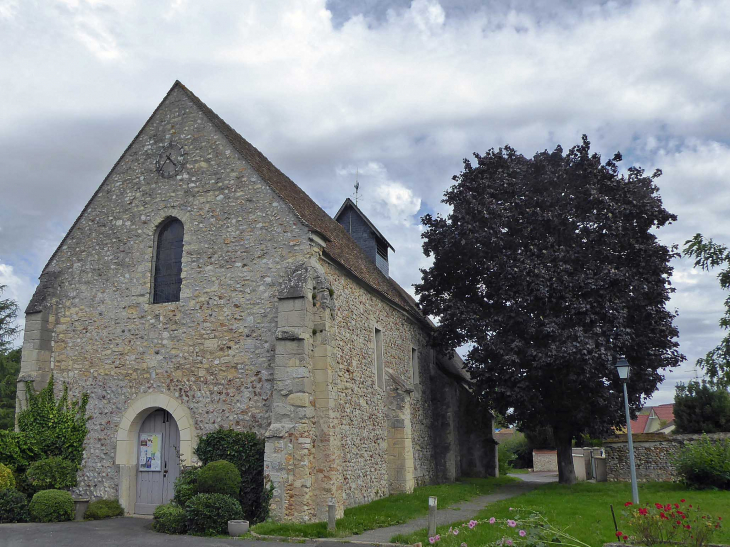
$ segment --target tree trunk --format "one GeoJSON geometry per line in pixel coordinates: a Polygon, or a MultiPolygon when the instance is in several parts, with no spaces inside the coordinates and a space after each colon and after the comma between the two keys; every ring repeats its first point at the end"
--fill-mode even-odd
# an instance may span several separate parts
{"type": "Polygon", "coordinates": [[[554,428],[555,435],[554,435],[557,451],[557,459],[559,479],[559,484],[573,484],[577,482],[572,455],[572,436],[563,433],[554,428]]]}

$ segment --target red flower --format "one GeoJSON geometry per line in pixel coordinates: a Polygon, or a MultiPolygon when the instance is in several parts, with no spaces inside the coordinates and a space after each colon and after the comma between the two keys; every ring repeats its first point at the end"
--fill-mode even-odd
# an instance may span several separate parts
{"type": "Polygon", "coordinates": [[[678,520],[675,522],[679,525],[681,525],[681,522],[682,521],[678,520]]]}
{"type": "Polygon", "coordinates": [[[620,538],[624,535],[623,532],[619,531],[617,531],[616,534],[617,537],[620,538]]]}
{"type": "Polygon", "coordinates": [[[631,506],[634,504],[631,502],[626,502],[625,505],[625,507],[631,506]]]}
{"type": "Polygon", "coordinates": [[[722,518],[723,517],[718,517],[718,521],[719,519],[721,522],[722,518]]]}
{"type": "Polygon", "coordinates": [[[678,508],[680,507],[678,503],[675,503],[674,506],[676,509],[680,509],[678,508]]]}
{"type": "Polygon", "coordinates": [[[672,507],[671,504],[666,504],[664,507],[664,508],[666,511],[670,511],[672,507]]]}
{"type": "Polygon", "coordinates": [[[655,503],[655,507],[660,510],[664,508],[663,507],[661,504],[657,503],[655,503]]]}
{"type": "Polygon", "coordinates": [[[647,515],[648,511],[648,509],[644,508],[640,508],[638,512],[639,512],[640,515],[647,515]]]}
{"type": "Polygon", "coordinates": [[[691,526],[689,525],[685,525],[684,527],[689,530],[690,528],[691,530],[691,526]]]}
{"type": "Polygon", "coordinates": [[[681,503],[685,503],[686,500],[685,499],[681,499],[680,501],[681,503]]]}

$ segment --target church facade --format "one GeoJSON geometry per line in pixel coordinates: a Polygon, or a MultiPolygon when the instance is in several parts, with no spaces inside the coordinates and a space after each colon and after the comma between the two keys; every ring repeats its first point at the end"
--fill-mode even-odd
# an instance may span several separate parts
{"type": "Polygon", "coordinates": [[[389,243],[349,199],[334,219],[182,84],[176,82],[96,191],[43,270],[38,287],[28,307],[17,403],[22,408],[27,382],[39,390],[53,377],[57,389],[65,383],[74,397],[88,392],[90,422],[77,493],[95,498],[118,498],[128,514],[145,514],[171,498],[173,482],[181,467],[198,463],[194,451],[199,436],[221,427],[255,432],[266,439],[265,476],[273,485],[272,516],[286,521],[326,520],[327,505],[334,502],[339,516],[345,508],[432,482],[449,481],[463,475],[496,475],[496,452],[490,418],[472,412],[474,400],[459,358],[436,354],[429,344],[434,326],[421,314],[414,300],[388,276],[389,243]]]}

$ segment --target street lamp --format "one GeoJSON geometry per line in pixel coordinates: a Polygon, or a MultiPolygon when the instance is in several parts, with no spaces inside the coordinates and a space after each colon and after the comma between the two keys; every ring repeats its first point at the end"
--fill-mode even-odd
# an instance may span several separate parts
{"type": "Polygon", "coordinates": [[[635,506],[639,504],[639,499],[635,465],[634,453],[632,435],[631,423],[628,400],[627,385],[630,371],[630,367],[628,361],[624,357],[620,357],[616,363],[616,367],[619,377],[622,381],[623,385],[628,441],[628,447],[630,463],[630,468],[632,488],[632,500],[635,506]]]}

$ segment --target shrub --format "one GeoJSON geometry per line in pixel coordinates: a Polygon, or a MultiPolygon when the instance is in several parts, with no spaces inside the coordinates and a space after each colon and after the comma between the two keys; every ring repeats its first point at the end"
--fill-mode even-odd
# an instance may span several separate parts
{"type": "Polygon", "coordinates": [[[218,493],[228,495],[238,499],[241,483],[241,476],[238,470],[234,464],[223,460],[219,460],[207,464],[200,470],[197,476],[199,493],[218,493]]]}
{"type": "Polygon", "coordinates": [[[124,515],[124,510],[117,500],[98,500],[89,504],[84,516],[85,519],[97,520],[122,516],[124,515]]]}
{"type": "Polygon", "coordinates": [[[189,468],[183,471],[176,480],[174,486],[174,500],[179,506],[184,508],[188,500],[198,493],[198,474],[202,468],[196,467],[192,468],[189,468]]]}
{"type": "Polygon", "coordinates": [[[730,439],[722,439],[712,440],[703,435],[700,440],[686,445],[680,450],[675,459],[674,463],[678,474],[684,483],[691,487],[698,488],[713,488],[730,489],[730,439]]]}
{"type": "Polygon", "coordinates": [[[704,382],[691,381],[686,385],[680,383],[676,386],[674,412],[675,420],[675,433],[710,433],[730,431],[730,394],[725,388],[713,386],[704,382]]]}
{"type": "Polygon", "coordinates": [[[41,491],[35,494],[32,499],[29,506],[29,510],[31,518],[34,522],[58,522],[72,520],[75,514],[74,503],[70,493],[65,491],[49,489],[41,491]]]}
{"type": "Polygon", "coordinates": [[[246,519],[253,523],[261,522],[268,518],[269,510],[269,503],[272,493],[271,488],[265,488],[264,473],[264,458],[265,440],[250,432],[241,432],[228,429],[221,429],[203,436],[200,440],[195,452],[204,465],[214,461],[223,460],[233,463],[241,474],[241,486],[238,496],[246,519]]]}
{"type": "Polygon", "coordinates": [[[629,539],[638,539],[642,545],[658,545],[673,544],[700,546],[707,546],[717,530],[721,528],[721,518],[715,518],[701,511],[698,506],[686,503],[686,499],[682,499],[677,502],[669,504],[653,503],[642,507],[634,505],[630,502],[626,502],[625,516],[627,516],[629,529],[632,533],[630,536],[617,531],[618,538],[625,541],[629,539]]]}
{"type": "Polygon", "coordinates": [[[88,394],[84,393],[78,401],[69,401],[68,388],[64,385],[61,397],[56,399],[54,393],[54,381],[51,375],[48,385],[36,394],[33,388],[29,384],[26,394],[27,399],[26,408],[18,414],[18,427],[21,432],[27,433],[45,456],[59,456],[80,466],[83,453],[83,446],[87,431],[86,407],[88,402],[88,394]]]}
{"type": "Polygon", "coordinates": [[[185,507],[188,528],[191,533],[214,535],[227,533],[227,524],[229,520],[241,519],[243,515],[240,503],[234,498],[228,495],[213,493],[201,493],[190,499],[185,507]]]}
{"type": "Polygon", "coordinates": [[[28,467],[32,462],[42,458],[43,454],[34,441],[31,436],[26,433],[12,431],[0,430],[0,463],[9,467],[18,473],[24,473],[28,467]]]}
{"type": "Polygon", "coordinates": [[[153,517],[153,529],[158,532],[169,534],[185,534],[187,531],[187,519],[186,512],[184,508],[174,503],[160,505],[155,509],[153,517]]]}
{"type": "Polygon", "coordinates": [[[16,484],[13,474],[12,470],[8,467],[1,463],[0,464],[0,490],[5,489],[11,488],[15,488],[16,484]]]}
{"type": "Polygon", "coordinates": [[[77,485],[77,465],[62,458],[58,457],[51,457],[46,459],[40,460],[31,464],[26,473],[26,477],[30,486],[35,492],[43,490],[56,489],[68,489],[77,485]]]}
{"type": "Polygon", "coordinates": [[[0,489],[0,523],[28,522],[29,518],[27,497],[22,493],[12,488],[0,489]]]}

